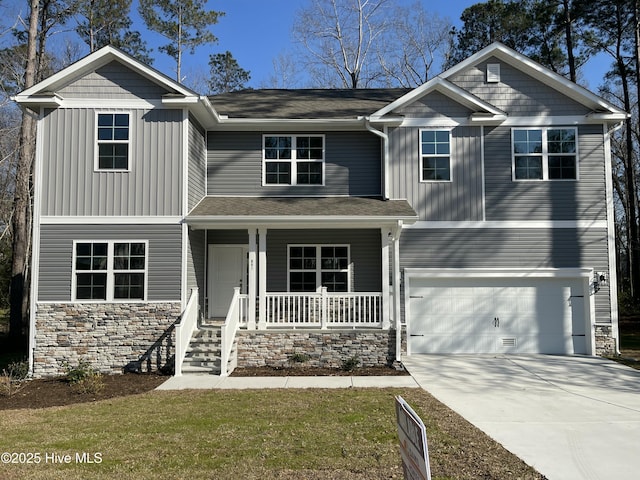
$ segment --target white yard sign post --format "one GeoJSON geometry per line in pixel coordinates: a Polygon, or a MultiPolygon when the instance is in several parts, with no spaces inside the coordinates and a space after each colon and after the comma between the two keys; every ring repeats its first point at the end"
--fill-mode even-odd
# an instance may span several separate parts
{"type": "Polygon", "coordinates": [[[428,454],[428,450],[425,425],[420,418],[401,396],[396,396],[396,410],[399,440],[405,480],[431,480],[430,468],[428,454]]]}

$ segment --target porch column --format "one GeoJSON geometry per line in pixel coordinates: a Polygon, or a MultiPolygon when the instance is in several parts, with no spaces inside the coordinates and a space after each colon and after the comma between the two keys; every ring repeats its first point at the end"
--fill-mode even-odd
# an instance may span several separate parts
{"type": "Polygon", "coordinates": [[[250,330],[256,330],[256,306],[257,272],[256,255],[257,245],[256,240],[257,228],[249,228],[248,231],[249,242],[248,249],[248,290],[247,321],[247,328],[250,330]]]}
{"type": "Polygon", "coordinates": [[[389,297],[390,293],[389,282],[389,258],[389,248],[391,241],[391,229],[387,228],[381,228],[381,256],[382,254],[381,264],[382,286],[381,311],[382,319],[381,317],[382,329],[388,330],[390,326],[390,301],[389,297]]]}
{"type": "Polygon", "coordinates": [[[393,261],[392,270],[393,280],[393,315],[396,332],[396,361],[401,361],[402,330],[401,317],[401,304],[400,297],[401,293],[400,256],[400,247],[399,242],[402,230],[402,221],[398,221],[397,225],[393,232],[393,261]]]}
{"type": "Polygon", "coordinates": [[[267,282],[267,230],[265,227],[260,227],[258,231],[259,242],[258,247],[258,298],[259,302],[258,317],[258,329],[262,330],[266,329],[266,319],[267,306],[266,302],[267,282]]]}

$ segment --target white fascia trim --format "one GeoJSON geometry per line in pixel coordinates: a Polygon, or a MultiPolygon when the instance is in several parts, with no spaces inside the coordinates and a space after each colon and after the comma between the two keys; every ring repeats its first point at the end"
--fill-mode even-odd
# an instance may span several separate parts
{"type": "Polygon", "coordinates": [[[191,90],[165,75],[159,71],[139,61],[120,50],[112,46],[108,45],[90,54],[66,68],[49,77],[30,88],[20,93],[19,97],[25,97],[34,95],[60,83],[64,83],[69,79],[77,76],[81,76],[97,69],[115,60],[119,61],[138,73],[155,83],[160,85],[168,90],[173,90],[184,96],[197,96],[197,93],[191,90]]]}
{"type": "Polygon", "coordinates": [[[266,217],[262,216],[220,217],[213,220],[208,216],[186,218],[186,223],[194,229],[224,229],[251,228],[284,229],[308,229],[329,228],[333,227],[340,228],[380,228],[386,226],[396,226],[399,220],[405,224],[415,222],[415,217],[400,218],[396,217],[365,217],[339,216],[328,218],[321,218],[310,216],[298,216],[266,217]]]}
{"type": "Polygon", "coordinates": [[[519,268],[404,268],[405,276],[412,278],[500,278],[508,277],[511,278],[591,278],[593,275],[593,268],[531,268],[527,269],[519,268]]]}
{"type": "Polygon", "coordinates": [[[586,89],[568,80],[564,77],[544,67],[525,56],[498,42],[495,42],[442,73],[440,77],[450,78],[459,72],[485,60],[494,55],[514,67],[528,74],[552,88],[561,92],[580,103],[591,108],[605,110],[610,113],[627,114],[622,110],[586,89]]]}
{"type": "Polygon", "coordinates": [[[441,93],[456,102],[472,110],[476,110],[486,112],[493,115],[506,115],[503,111],[483,100],[473,95],[469,92],[450,82],[441,76],[438,76],[430,80],[372,114],[376,118],[381,117],[418,99],[434,91],[441,93]]]}
{"type": "Polygon", "coordinates": [[[416,117],[410,118],[406,118],[398,125],[401,127],[417,127],[450,126],[455,127],[461,125],[495,125],[499,124],[505,127],[513,127],[526,126],[528,127],[543,126],[547,127],[556,125],[569,126],[576,126],[588,124],[602,124],[604,121],[588,114],[586,115],[560,116],[543,115],[531,116],[507,117],[503,118],[497,116],[491,117],[485,117],[477,116],[477,119],[466,117],[447,117],[443,116],[427,118],[422,118],[416,117]]]}
{"type": "Polygon", "coordinates": [[[115,224],[138,225],[170,225],[181,224],[183,220],[183,216],[41,216],[39,224],[44,225],[63,225],[68,224],[73,225],[77,224],[92,225],[111,225],[115,224]]]}
{"type": "Polygon", "coordinates": [[[588,229],[592,228],[603,229],[607,229],[608,225],[606,220],[550,220],[546,221],[542,220],[540,221],[418,221],[410,225],[405,225],[404,228],[413,229],[567,229],[571,228],[582,229],[588,229]]]}

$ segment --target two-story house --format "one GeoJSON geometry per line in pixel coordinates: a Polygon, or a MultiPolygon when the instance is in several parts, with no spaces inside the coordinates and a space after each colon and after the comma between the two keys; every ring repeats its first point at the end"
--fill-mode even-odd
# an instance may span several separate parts
{"type": "Polygon", "coordinates": [[[501,44],[493,44],[416,89],[334,90],[250,90],[209,97],[203,97],[114,48],[105,47],[16,96],[15,100],[38,117],[34,210],[30,359],[34,376],[60,373],[63,362],[90,361],[98,370],[149,369],[175,365],[177,375],[195,365],[211,369],[206,344],[215,343],[222,359],[216,366],[224,375],[235,365],[283,365],[295,358],[326,366],[357,358],[364,365],[391,364],[406,355],[430,353],[497,353],[602,354],[617,350],[617,316],[610,134],[627,116],[622,110],[501,44]],[[224,322],[219,339],[207,326],[224,322]]]}

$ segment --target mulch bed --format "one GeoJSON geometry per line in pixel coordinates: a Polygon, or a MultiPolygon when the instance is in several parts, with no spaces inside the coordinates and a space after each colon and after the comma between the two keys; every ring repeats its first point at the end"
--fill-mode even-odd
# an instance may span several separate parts
{"type": "MultiPolygon", "coordinates": [[[[102,377],[104,386],[98,393],[88,394],[75,392],[63,377],[49,378],[24,381],[11,396],[0,396],[0,410],[17,409],[31,409],[91,402],[129,395],[144,393],[153,390],[168,379],[167,375],[126,373],[119,375],[106,375],[102,377]]],[[[267,367],[236,369],[231,376],[336,376],[408,375],[408,372],[386,367],[360,368],[350,371],[346,371],[339,369],[304,367],[276,368],[267,367]]]]}
{"type": "Polygon", "coordinates": [[[15,393],[10,396],[0,396],[0,410],[15,409],[25,409],[42,408],[98,401],[121,396],[143,393],[154,389],[170,377],[153,374],[127,374],[118,375],[103,375],[104,386],[99,393],[91,394],[84,394],[75,392],[64,378],[60,377],[56,378],[38,379],[25,381],[20,385],[15,393]]]}

